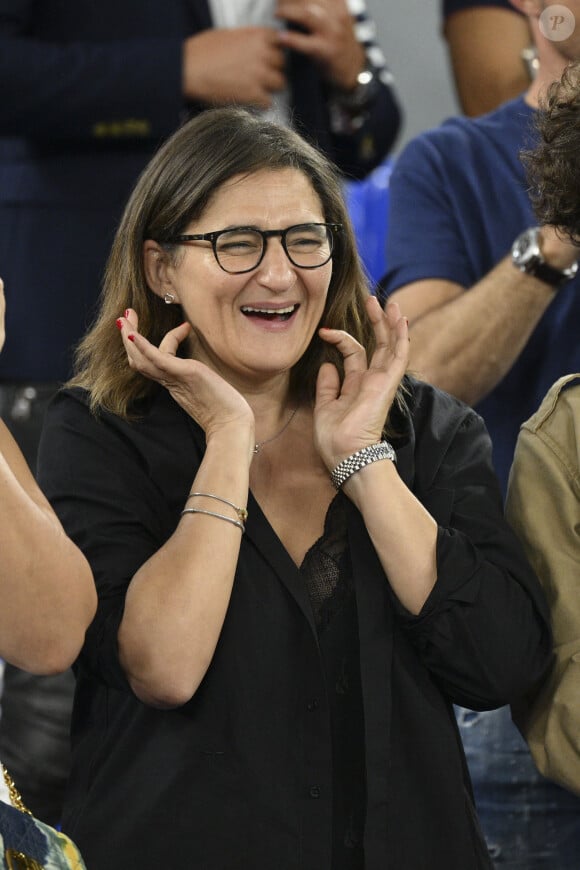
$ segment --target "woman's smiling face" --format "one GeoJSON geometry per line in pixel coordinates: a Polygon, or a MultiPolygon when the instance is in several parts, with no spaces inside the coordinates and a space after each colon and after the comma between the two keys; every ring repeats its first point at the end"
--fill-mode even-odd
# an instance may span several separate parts
{"type": "MultiPolygon", "coordinates": [[[[307,269],[294,266],[285,253],[280,236],[268,237],[263,259],[256,268],[241,274],[229,274],[219,267],[210,241],[186,242],[180,249],[175,264],[163,267],[163,282],[149,281],[159,295],[171,291],[195,331],[194,354],[232,382],[260,381],[290,370],[305,352],[321,320],[332,272],[332,260],[317,268],[307,269]]],[[[183,232],[187,234],[205,233],[238,227],[250,227],[261,230],[278,230],[297,225],[325,222],[325,217],[320,200],[307,177],[297,169],[288,168],[280,170],[263,170],[250,175],[235,176],[218,189],[200,218],[189,224],[183,232]]],[[[155,243],[145,242],[145,257],[148,274],[155,268],[155,243]]]]}

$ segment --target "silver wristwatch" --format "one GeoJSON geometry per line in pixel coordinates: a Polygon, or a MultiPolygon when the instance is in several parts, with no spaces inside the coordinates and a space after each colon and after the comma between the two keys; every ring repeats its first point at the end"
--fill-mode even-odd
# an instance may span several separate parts
{"type": "Polygon", "coordinates": [[[368,61],[362,71],[358,74],[356,87],[351,92],[336,91],[334,97],[341,105],[345,109],[355,114],[367,108],[373,101],[377,93],[378,85],[376,71],[368,61]]]}
{"type": "Polygon", "coordinates": [[[333,133],[344,135],[351,135],[363,126],[367,118],[369,109],[376,97],[377,93],[380,88],[377,72],[368,61],[366,65],[357,77],[357,83],[353,91],[345,91],[338,89],[333,90],[329,104],[331,129],[333,133]]]}
{"type": "Polygon", "coordinates": [[[533,276],[557,288],[574,278],[578,271],[578,261],[565,269],[557,269],[546,262],[539,245],[540,227],[532,227],[527,229],[517,237],[512,246],[512,262],[520,271],[533,276]]]}

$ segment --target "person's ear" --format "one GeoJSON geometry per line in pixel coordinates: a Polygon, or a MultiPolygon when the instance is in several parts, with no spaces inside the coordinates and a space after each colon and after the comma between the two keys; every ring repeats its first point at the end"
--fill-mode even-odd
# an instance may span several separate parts
{"type": "Polygon", "coordinates": [[[164,300],[171,297],[171,301],[180,302],[173,281],[173,270],[167,252],[156,242],[152,240],[146,240],[143,245],[143,253],[144,271],[148,285],[153,292],[164,300]]]}

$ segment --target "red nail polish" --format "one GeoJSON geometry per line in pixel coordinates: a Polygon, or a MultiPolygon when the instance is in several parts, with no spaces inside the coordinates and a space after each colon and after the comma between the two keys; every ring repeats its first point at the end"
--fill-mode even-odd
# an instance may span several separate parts
{"type": "Polygon", "coordinates": [[[116,321],[116,324],[119,330],[121,330],[123,325],[122,319],[120,318],[119,317],[116,321]]]}
{"type": "Polygon", "coordinates": [[[135,336],[134,334],[130,334],[126,337],[129,338],[127,339],[133,342],[135,341],[135,336]]]}

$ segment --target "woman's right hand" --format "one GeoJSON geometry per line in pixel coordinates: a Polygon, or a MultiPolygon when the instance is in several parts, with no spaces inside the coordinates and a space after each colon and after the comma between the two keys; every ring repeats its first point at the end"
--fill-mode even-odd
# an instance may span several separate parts
{"type": "Polygon", "coordinates": [[[141,374],[165,387],[174,399],[203,429],[208,443],[212,437],[232,427],[248,434],[249,442],[253,448],[255,420],[251,408],[241,394],[223,378],[199,360],[176,356],[180,344],[191,335],[191,325],[186,322],[168,332],[157,348],[138,332],[138,315],[133,309],[128,309],[125,316],[117,319],[117,325],[121,332],[130,367],[141,374]]]}
{"type": "MultiPolygon", "coordinates": [[[[229,604],[240,551],[241,528],[210,515],[188,513],[177,518],[173,534],[137,569],[128,586],[118,637],[119,659],[134,693],[143,703],[160,708],[171,708],[183,705],[192,698],[204,678],[215,652],[229,604]],[[183,637],[195,637],[197,642],[183,645],[183,637]]],[[[206,449],[200,465],[192,456],[193,475],[189,491],[216,495],[234,505],[247,506],[249,475],[254,445],[254,417],[250,406],[237,390],[208,366],[198,360],[176,356],[180,344],[190,337],[192,327],[187,322],[169,331],[157,348],[138,332],[138,316],[131,308],[118,322],[131,369],[164,386],[175,400],[206,432],[206,449]]],[[[187,506],[221,514],[235,521],[241,515],[227,504],[217,506],[212,499],[197,497],[187,506]]],[[[183,467],[184,485],[188,478],[188,469],[183,467]]]]}

